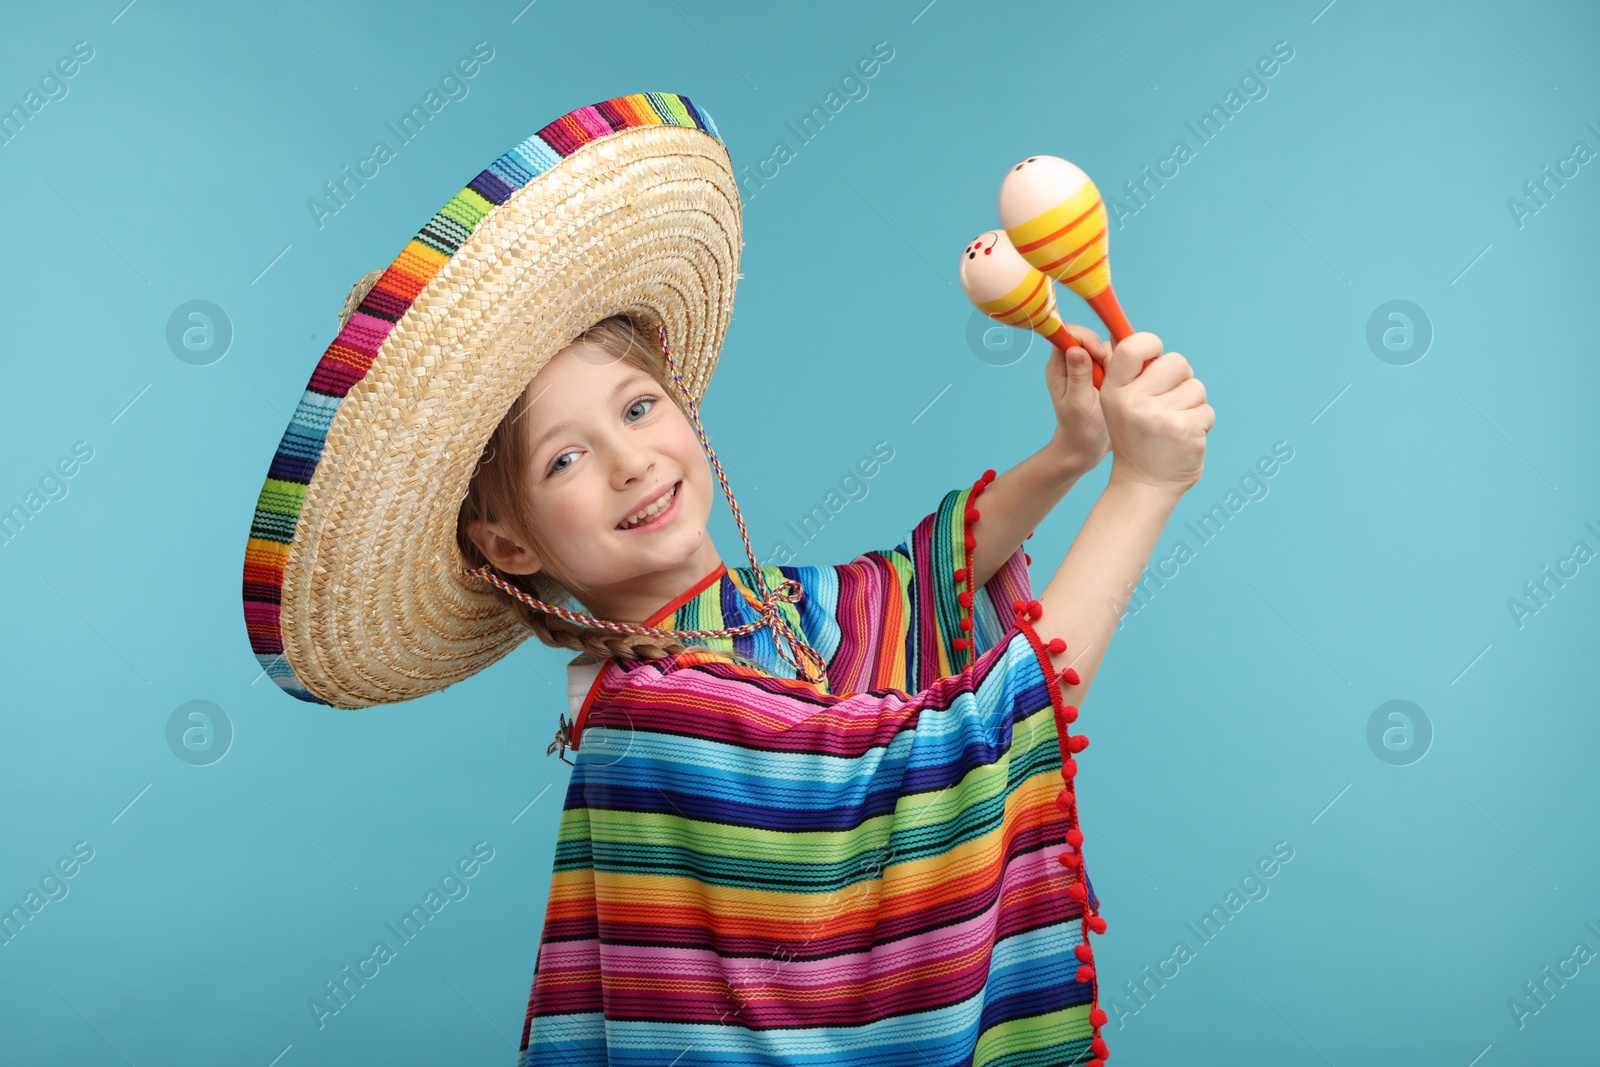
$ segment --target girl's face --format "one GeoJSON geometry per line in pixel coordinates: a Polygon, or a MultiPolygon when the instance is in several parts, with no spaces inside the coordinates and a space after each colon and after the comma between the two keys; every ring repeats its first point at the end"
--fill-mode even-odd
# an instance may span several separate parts
{"type": "Polygon", "coordinates": [[[549,562],[557,576],[570,576],[583,590],[575,589],[592,615],[619,621],[642,622],[721,563],[706,528],[712,504],[712,474],[694,428],[654,377],[596,345],[577,341],[554,356],[528,386],[529,403],[521,430],[532,445],[523,491],[553,560],[538,560],[531,552],[513,572],[527,573],[549,562]]]}

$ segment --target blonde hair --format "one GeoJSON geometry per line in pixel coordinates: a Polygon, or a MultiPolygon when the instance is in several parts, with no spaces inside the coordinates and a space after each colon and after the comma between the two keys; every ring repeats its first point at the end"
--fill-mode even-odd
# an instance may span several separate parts
{"type": "MultiPolygon", "coordinates": [[[[527,428],[519,425],[529,406],[528,390],[523,390],[489,438],[472,477],[458,517],[457,542],[467,566],[482,567],[491,563],[467,534],[470,524],[479,520],[502,523],[516,539],[546,561],[553,558],[521,491],[531,460],[527,428]]],[[[584,626],[530,606],[499,589],[494,591],[544,644],[606,658],[614,655],[633,660],[659,659],[706,645],[653,634],[638,634],[584,626]]],[[[629,315],[615,315],[595,323],[574,340],[587,342],[651,375],[688,419],[688,410],[649,334],[629,315]]],[[[540,601],[582,613],[589,613],[575,594],[583,592],[580,582],[553,573],[548,563],[532,574],[511,574],[495,571],[500,578],[540,601]]],[[[719,648],[719,653],[752,666],[758,666],[744,657],[719,648]]]]}

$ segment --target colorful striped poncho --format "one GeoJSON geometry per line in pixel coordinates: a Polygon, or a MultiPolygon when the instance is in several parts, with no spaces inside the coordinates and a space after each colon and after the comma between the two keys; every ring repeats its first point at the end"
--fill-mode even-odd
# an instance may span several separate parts
{"type": "MultiPolygon", "coordinates": [[[[1057,859],[1077,837],[1075,804],[1062,811],[1061,691],[1042,639],[1012,602],[1032,598],[1021,548],[971,599],[972,630],[963,632],[956,571],[966,554],[971,487],[950,492],[901,546],[837,566],[764,568],[769,588],[790,577],[802,583],[803,598],[784,609],[828,664],[827,688],[803,680],[777,655],[770,626],[654,662],[611,659],[596,667],[573,729],[574,765],[565,802],[518,1066],[870,1065],[874,1067],[1056,1067],[1103,1056],[1096,979],[1077,980],[1099,899],[1082,876],[1088,912],[1068,891],[1081,877],[1057,859]],[[771,666],[760,671],[720,653],[730,650],[771,666]]],[[[662,627],[716,629],[757,619],[754,571],[720,567],[648,621],[662,627]]]]}

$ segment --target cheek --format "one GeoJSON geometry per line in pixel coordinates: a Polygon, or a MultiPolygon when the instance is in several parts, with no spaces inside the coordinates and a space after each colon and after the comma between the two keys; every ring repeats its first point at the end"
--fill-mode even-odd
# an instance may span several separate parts
{"type": "Polygon", "coordinates": [[[698,435],[686,417],[680,415],[674,427],[672,449],[689,476],[703,480],[708,477],[714,478],[714,474],[710,471],[709,462],[698,435]]]}
{"type": "Polygon", "coordinates": [[[595,526],[602,521],[593,486],[588,484],[591,478],[564,487],[562,492],[548,494],[536,504],[535,514],[540,517],[545,539],[552,543],[553,550],[559,554],[570,553],[570,546],[583,543],[584,539],[592,536],[595,526]]]}
{"type": "MultiPolygon", "coordinates": [[[[685,458],[685,464],[688,475],[713,499],[721,492],[717,476],[699,442],[695,438],[693,452],[685,458]]],[[[724,462],[730,481],[735,475],[735,471],[724,462]]]]}

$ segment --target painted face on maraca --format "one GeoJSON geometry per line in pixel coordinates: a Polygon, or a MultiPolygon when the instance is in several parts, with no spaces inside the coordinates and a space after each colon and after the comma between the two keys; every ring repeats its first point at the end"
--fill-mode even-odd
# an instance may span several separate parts
{"type": "Polygon", "coordinates": [[[961,283],[969,298],[980,305],[993,301],[1010,293],[1032,272],[1032,268],[1018,255],[1003,231],[987,231],[976,238],[963,249],[958,269],[961,283]]]}
{"type": "Polygon", "coordinates": [[[1003,231],[988,231],[972,241],[963,250],[959,265],[961,283],[970,300],[985,314],[1004,324],[1032,329],[1054,342],[1072,343],[1057,313],[1053,288],[1049,280],[1032,267],[1022,258],[1003,231]]]}

